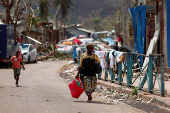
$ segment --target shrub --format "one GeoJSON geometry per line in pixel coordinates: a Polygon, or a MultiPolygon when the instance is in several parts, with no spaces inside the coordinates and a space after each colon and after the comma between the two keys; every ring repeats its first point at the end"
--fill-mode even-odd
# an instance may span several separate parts
{"type": "Polygon", "coordinates": [[[138,88],[136,87],[135,86],[132,92],[131,91],[131,96],[137,95],[138,93],[138,88]]]}

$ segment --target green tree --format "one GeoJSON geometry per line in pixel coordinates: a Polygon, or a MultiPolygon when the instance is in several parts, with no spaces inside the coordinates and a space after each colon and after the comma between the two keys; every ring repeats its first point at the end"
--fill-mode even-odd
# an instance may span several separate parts
{"type": "Polygon", "coordinates": [[[99,17],[93,20],[95,24],[99,24],[101,20],[101,18],[99,17]]]}
{"type": "Polygon", "coordinates": [[[49,4],[48,0],[39,0],[39,17],[44,21],[48,21],[48,17],[49,15],[48,10],[49,12],[48,6],[49,8],[49,4]]]}
{"type": "MultiPolygon", "coordinates": [[[[68,10],[72,7],[70,6],[73,6],[77,8],[74,3],[70,0],[54,0],[52,4],[54,7],[55,8],[58,6],[59,7],[56,15],[55,14],[56,18],[56,28],[57,26],[57,18],[59,10],[61,10],[61,23],[63,18],[64,19],[68,14],[68,10]]],[[[64,31],[64,37],[62,38],[65,38],[65,28],[64,31]]]]}
{"type": "Polygon", "coordinates": [[[102,25],[100,24],[101,22],[101,18],[99,17],[93,20],[93,21],[95,25],[94,26],[95,31],[102,31],[103,29],[102,25]]]}
{"type": "Polygon", "coordinates": [[[62,18],[66,18],[64,17],[68,15],[68,11],[71,7],[72,6],[73,6],[77,8],[74,3],[70,0],[54,0],[52,4],[54,7],[55,8],[58,6],[60,6],[62,17],[62,18]]]}
{"type": "Polygon", "coordinates": [[[27,20],[28,26],[31,27],[34,25],[36,25],[41,21],[43,21],[39,18],[34,16],[36,15],[32,14],[31,16],[30,14],[27,20]]]}

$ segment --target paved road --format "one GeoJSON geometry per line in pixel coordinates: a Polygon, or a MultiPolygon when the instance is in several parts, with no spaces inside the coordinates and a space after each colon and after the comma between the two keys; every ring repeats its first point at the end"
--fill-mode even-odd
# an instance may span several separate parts
{"type": "Polygon", "coordinates": [[[57,71],[60,67],[67,63],[66,61],[57,61],[53,62],[41,62],[43,63],[25,65],[26,69],[25,71],[22,70],[19,83],[20,87],[15,87],[15,82],[13,78],[13,70],[11,69],[0,69],[0,113],[126,113],[139,113],[143,111],[133,108],[129,106],[118,104],[107,104],[101,103],[99,99],[98,98],[94,98],[92,103],[88,103],[86,102],[87,98],[83,93],[80,98],[78,100],[71,97],[70,92],[68,88],[68,83],[63,79],[58,76],[57,71]]]}

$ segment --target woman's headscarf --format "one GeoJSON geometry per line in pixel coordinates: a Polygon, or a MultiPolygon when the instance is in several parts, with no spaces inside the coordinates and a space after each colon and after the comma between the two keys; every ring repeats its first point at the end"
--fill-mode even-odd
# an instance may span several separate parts
{"type": "Polygon", "coordinates": [[[86,45],[86,48],[94,48],[94,44],[90,43],[86,45]]]}

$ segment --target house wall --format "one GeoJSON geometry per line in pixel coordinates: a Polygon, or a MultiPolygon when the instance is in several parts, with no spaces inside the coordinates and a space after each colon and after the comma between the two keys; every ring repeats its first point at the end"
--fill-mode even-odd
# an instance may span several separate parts
{"type": "MultiPolygon", "coordinates": [[[[42,43],[44,43],[45,39],[43,35],[42,34],[30,31],[27,31],[26,34],[26,36],[28,36],[37,40],[41,42],[42,43]]],[[[36,48],[38,48],[39,44],[27,38],[26,37],[26,42],[31,44],[35,45],[36,48]]]]}
{"type": "MultiPolygon", "coordinates": [[[[158,52],[159,53],[166,55],[164,57],[164,66],[166,67],[170,67],[170,0],[161,0],[159,3],[159,11],[158,16],[154,17],[156,18],[155,30],[160,30],[160,40],[158,44],[161,44],[159,45],[158,46],[159,49],[158,52]]],[[[139,4],[140,2],[145,4],[146,2],[146,0],[139,0],[139,4]]],[[[146,39],[148,35],[147,32],[146,33],[146,39]]],[[[146,44],[146,48],[147,46],[149,44],[146,44]]],[[[147,28],[148,29],[148,26],[146,26],[147,28]]],[[[150,0],[153,1],[155,0],[150,0]]],[[[146,30],[147,31],[149,30],[146,30]]]]}
{"type": "Polygon", "coordinates": [[[53,30],[53,34],[51,35],[53,35],[53,39],[54,43],[58,43],[59,41],[59,30],[53,30]]]}
{"type": "Polygon", "coordinates": [[[59,41],[64,40],[63,37],[63,31],[60,30],[59,33],[60,31],[59,36],[59,41]]]}

